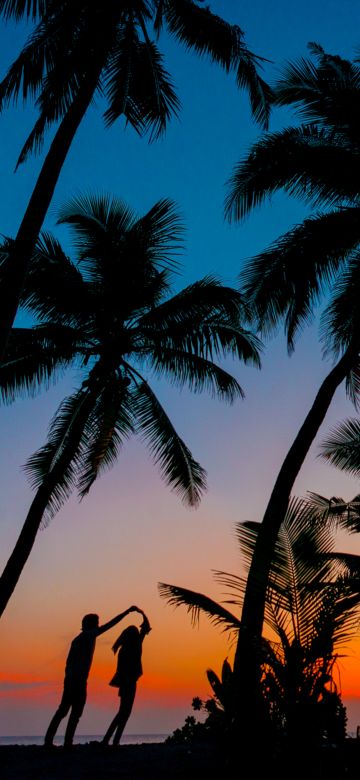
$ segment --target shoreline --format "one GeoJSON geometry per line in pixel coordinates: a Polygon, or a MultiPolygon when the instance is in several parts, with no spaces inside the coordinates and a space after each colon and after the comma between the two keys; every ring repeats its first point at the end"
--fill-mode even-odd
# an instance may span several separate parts
{"type": "MultiPolygon", "coordinates": [[[[44,742],[44,734],[39,735],[12,735],[0,736],[0,747],[17,746],[17,747],[30,746],[43,746],[44,742]]],[[[157,744],[163,744],[170,734],[123,734],[121,742],[122,745],[157,744]]],[[[74,746],[81,745],[87,745],[94,742],[100,742],[103,735],[96,734],[90,735],[81,735],[75,734],[74,746]]],[[[55,747],[63,747],[64,735],[56,734],[54,740],[55,747]]]]}

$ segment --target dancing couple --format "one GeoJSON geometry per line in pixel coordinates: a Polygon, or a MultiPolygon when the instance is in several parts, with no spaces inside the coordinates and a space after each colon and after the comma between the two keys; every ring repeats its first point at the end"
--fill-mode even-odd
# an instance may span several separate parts
{"type": "Polygon", "coordinates": [[[70,713],[65,733],[64,747],[71,747],[77,726],[85,705],[87,693],[87,681],[91,666],[97,637],[110,629],[133,611],[142,615],[143,621],[139,629],[134,625],[127,627],[120,635],[112,646],[114,654],[118,653],[116,673],[109,684],[117,688],[120,699],[120,704],[118,712],[112,721],[102,741],[102,745],[108,745],[113,735],[113,745],[118,745],[131,712],[135,697],[137,681],[142,674],[142,665],[141,661],[143,638],[152,630],[144,612],[136,606],[132,606],[100,627],[98,614],[86,614],[82,621],[82,631],[72,641],[66,662],[63,694],[60,704],[53,717],[46,732],[44,743],[46,747],[52,747],[55,735],[62,719],[70,713]]]}

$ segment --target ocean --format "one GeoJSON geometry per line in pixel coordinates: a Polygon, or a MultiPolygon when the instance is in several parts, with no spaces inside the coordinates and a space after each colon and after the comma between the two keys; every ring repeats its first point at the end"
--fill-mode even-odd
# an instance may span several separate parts
{"type": "MultiPolygon", "coordinates": [[[[121,740],[122,745],[159,743],[164,742],[168,735],[166,734],[124,734],[121,740]]],[[[0,746],[11,745],[43,745],[44,735],[40,736],[0,736],[0,746]]],[[[74,744],[84,744],[95,741],[100,742],[103,735],[76,735],[75,737],[74,744]]],[[[54,740],[54,744],[61,746],[63,743],[63,736],[59,736],[57,735],[54,740]]]]}

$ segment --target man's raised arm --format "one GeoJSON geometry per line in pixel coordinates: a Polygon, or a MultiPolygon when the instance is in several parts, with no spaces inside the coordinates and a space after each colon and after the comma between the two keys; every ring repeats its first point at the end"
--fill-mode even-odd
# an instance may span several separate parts
{"type": "Polygon", "coordinates": [[[142,612],[139,608],[135,606],[131,606],[126,610],[115,617],[103,625],[98,627],[96,631],[96,635],[98,636],[110,629],[114,626],[130,613],[133,612],[142,612]]]}

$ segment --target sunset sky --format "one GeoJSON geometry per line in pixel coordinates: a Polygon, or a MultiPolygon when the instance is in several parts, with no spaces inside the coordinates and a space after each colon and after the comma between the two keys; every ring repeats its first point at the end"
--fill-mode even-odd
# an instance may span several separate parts
{"type": "MultiPolygon", "coordinates": [[[[153,381],[179,433],[208,473],[209,490],[197,511],[188,511],[162,481],[141,441],[130,440],[113,470],[101,477],[80,505],[75,495],[39,535],[19,584],[0,623],[0,735],[43,735],[61,694],[64,665],[70,641],[80,631],[81,617],[87,612],[98,612],[103,623],[132,604],[138,604],[148,614],[153,630],[144,642],[143,671],[132,716],[127,726],[127,733],[169,733],[190,714],[192,697],[210,695],[205,673],[208,667],[218,672],[226,655],[232,660],[234,647],[202,617],[199,628],[193,628],[184,608],[174,610],[158,597],[158,581],[198,590],[220,600],[224,595],[212,578],[214,569],[238,573],[240,562],[234,531],[237,521],[261,520],[276,474],[330,364],[322,361],[315,326],[303,334],[291,359],[281,336],[265,346],[262,371],[231,365],[247,396],[232,407],[153,381]]],[[[300,203],[280,194],[241,225],[227,225],[222,214],[226,185],[234,165],[260,133],[251,119],[247,95],[238,91],[232,77],[164,38],[160,44],[183,105],[179,122],[174,119],[164,139],[150,145],[121,122],[105,131],[100,106],[91,110],[82,125],[64,167],[46,223],[72,252],[67,231],[55,227],[57,208],[69,197],[80,192],[110,192],[128,202],[140,215],[161,198],[170,197],[178,204],[187,228],[182,277],[176,283],[182,286],[212,272],[234,286],[244,259],[256,253],[306,214],[300,203]]],[[[263,73],[272,82],[284,60],[305,55],[308,41],[317,41],[330,52],[353,58],[360,45],[360,6],[357,0],[306,0],[300,4],[282,0],[211,0],[211,9],[245,30],[248,47],[269,60],[263,73]]],[[[47,392],[0,410],[2,430],[0,516],[1,563],[5,563],[17,538],[33,495],[21,466],[44,441],[49,421],[62,398],[69,393],[78,377],[69,375],[47,392]]],[[[14,236],[35,181],[43,156],[32,158],[14,174],[16,158],[36,116],[32,109],[19,106],[4,113],[0,120],[1,234],[14,236]]],[[[111,646],[120,630],[136,616],[99,638],[89,681],[88,703],[78,729],[79,734],[103,734],[118,705],[116,691],[107,685],[115,669],[111,646]]],[[[359,483],[328,466],[317,458],[320,435],[296,483],[297,496],[310,491],[349,498],[359,492],[359,483]]],[[[351,731],[360,723],[360,629],[359,638],[346,647],[338,668],[351,731]]],[[[4,74],[24,42],[25,28],[1,25],[0,75],[4,74]]],[[[320,433],[353,412],[340,387],[320,433]]],[[[276,110],[270,123],[272,131],[292,121],[288,112],[276,110]]],[[[360,553],[360,538],[339,539],[339,546],[360,553]]]]}

